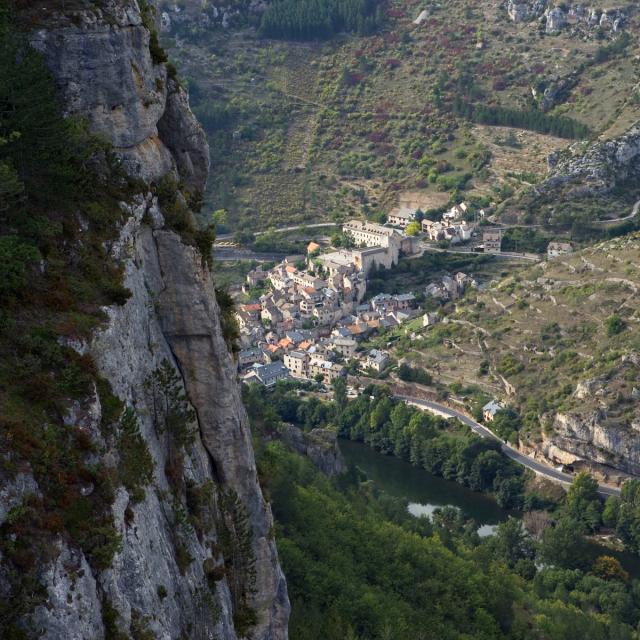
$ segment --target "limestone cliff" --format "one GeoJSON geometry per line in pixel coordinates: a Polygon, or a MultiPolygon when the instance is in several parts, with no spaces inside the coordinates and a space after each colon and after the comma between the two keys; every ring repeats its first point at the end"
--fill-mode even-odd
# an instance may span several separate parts
{"type": "Polygon", "coordinates": [[[600,141],[587,146],[582,143],[576,143],[564,151],[554,153],[548,158],[549,178],[539,186],[539,191],[544,193],[561,189],[570,197],[591,196],[609,193],[618,185],[629,179],[637,179],[640,174],[640,126],[636,123],[623,135],[610,140],[600,141]]]}
{"type": "Polygon", "coordinates": [[[640,359],[636,353],[622,355],[619,363],[609,373],[579,381],[573,394],[575,406],[563,410],[548,418],[553,428],[542,443],[542,453],[550,460],[567,464],[582,463],[597,466],[599,473],[614,476],[618,474],[640,475],[640,418],[637,412],[637,403],[640,393],[637,387],[640,359]]]}
{"type": "Polygon", "coordinates": [[[293,424],[283,424],[280,429],[279,438],[294,451],[309,458],[319,471],[328,476],[336,476],[346,471],[347,466],[338,446],[337,434],[333,431],[326,429],[316,428],[307,433],[293,424]]]}
{"type": "Polygon", "coordinates": [[[105,137],[121,156],[129,172],[147,180],[153,180],[165,175],[177,166],[183,179],[190,188],[203,189],[208,172],[209,160],[206,138],[191,113],[185,92],[170,74],[165,64],[158,63],[162,55],[151,40],[154,15],[148,6],[145,14],[134,0],[104,0],[100,2],[83,2],[80,9],[60,11],[44,7],[39,19],[39,26],[30,37],[33,47],[43,53],[58,83],[67,113],[86,116],[91,130],[105,137]],[[155,46],[155,57],[150,49],[155,46]]]}
{"type": "MultiPolygon", "coordinates": [[[[111,250],[111,258],[124,267],[124,286],[132,293],[124,305],[104,308],[107,319],[88,342],[70,342],[74,349],[93,358],[96,368],[96,391],[70,407],[64,423],[81,427],[94,461],[115,470],[126,455],[119,439],[104,428],[105,397],[98,380],[105,379],[137,425],[152,466],[152,476],[140,491],[116,485],[111,508],[119,540],[108,568],[98,568],[66,537],[52,535],[50,562],[39,569],[38,579],[44,593],[18,623],[28,637],[82,639],[152,637],[160,639],[199,638],[286,640],[289,602],[273,536],[273,520],[258,481],[248,422],[241,400],[233,362],[223,336],[213,280],[199,252],[168,227],[150,183],[172,174],[187,195],[203,190],[207,178],[209,157],[206,139],[189,108],[187,94],[167,69],[152,33],[147,4],[133,0],[106,0],[99,2],[42,3],[29,39],[43,55],[57,82],[67,113],[85,117],[91,130],[110,142],[129,173],[138,177],[139,193],[121,205],[126,219],[111,250]]],[[[0,478],[0,525],[23,500],[40,493],[27,465],[12,478],[0,478]]],[[[0,598],[10,593],[12,577],[0,570],[0,598]]],[[[95,488],[89,482],[79,490],[88,496],[95,488]]]]}
{"type": "Polygon", "coordinates": [[[640,443],[638,436],[640,429],[640,421],[634,420],[629,424],[612,424],[608,419],[605,411],[595,411],[588,415],[557,413],[553,422],[553,435],[543,444],[543,452],[547,458],[569,464],[582,461],[608,467],[612,476],[617,471],[636,476],[640,474],[640,443]]]}

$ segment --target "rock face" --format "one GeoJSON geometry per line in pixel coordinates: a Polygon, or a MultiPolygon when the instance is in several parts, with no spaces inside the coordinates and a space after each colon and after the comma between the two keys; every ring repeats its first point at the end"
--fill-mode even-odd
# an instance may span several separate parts
{"type": "Polygon", "coordinates": [[[546,8],[547,0],[509,0],[507,4],[507,11],[509,16],[512,21],[517,23],[526,22],[537,18],[541,16],[546,8]]]}
{"type": "Polygon", "coordinates": [[[296,452],[307,456],[320,471],[328,476],[338,475],[346,471],[346,464],[338,446],[336,433],[327,429],[314,429],[307,433],[292,425],[284,425],[280,435],[283,441],[296,452]]]}
{"type": "Polygon", "coordinates": [[[595,411],[586,416],[561,413],[556,415],[553,424],[554,433],[545,446],[544,453],[551,459],[560,459],[564,455],[564,461],[570,463],[579,459],[587,460],[611,467],[633,475],[640,475],[640,422],[636,420],[631,425],[619,426],[606,423],[606,413],[602,411],[595,411]]]}
{"type": "Polygon", "coordinates": [[[544,112],[548,111],[565,100],[572,88],[577,84],[579,77],[577,73],[572,73],[565,76],[558,76],[552,77],[542,82],[536,87],[532,89],[533,98],[537,100],[540,109],[544,112]]]}
{"type": "Polygon", "coordinates": [[[568,408],[547,419],[552,422],[553,429],[546,437],[541,448],[544,455],[552,461],[567,464],[580,463],[597,470],[599,474],[610,476],[617,472],[619,478],[625,474],[638,475],[640,471],[640,415],[637,410],[637,389],[634,383],[638,378],[640,360],[637,353],[628,353],[621,357],[615,368],[600,375],[577,382],[568,408]]]}
{"type": "Polygon", "coordinates": [[[286,638],[288,606],[284,577],[279,567],[276,548],[271,533],[273,522],[270,510],[265,504],[258,482],[247,415],[242,404],[234,367],[222,334],[213,283],[209,272],[202,267],[200,257],[193,248],[186,249],[174,233],[160,231],[154,234],[164,286],[158,297],[159,313],[162,329],[184,379],[187,393],[196,411],[203,444],[211,459],[215,476],[219,482],[238,496],[247,512],[252,528],[252,545],[255,556],[255,589],[251,595],[250,607],[260,614],[254,634],[256,638],[286,638]]]}
{"type": "Polygon", "coordinates": [[[546,18],[545,30],[547,34],[554,34],[559,32],[567,23],[567,15],[561,7],[555,7],[547,11],[546,18]]]}
{"type": "Polygon", "coordinates": [[[206,184],[210,163],[208,143],[204,132],[190,110],[188,102],[188,97],[183,87],[173,79],[168,79],[168,91],[165,111],[158,123],[158,131],[161,139],[171,153],[181,179],[188,189],[202,193],[206,184]]]}
{"type": "Polygon", "coordinates": [[[68,113],[86,116],[91,130],[109,140],[129,171],[147,181],[156,179],[177,168],[181,176],[194,187],[204,188],[209,153],[206,139],[195,122],[190,110],[181,108],[187,101],[184,91],[168,76],[166,65],[155,63],[150,51],[150,34],[135,0],[111,0],[99,3],[100,7],[56,16],[55,22],[35,31],[31,37],[31,44],[43,54],[56,79],[68,113]],[[194,173],[196,165],[202,167],[194,173]]]}
{"type": "Polygon", "coordinates": [[[552,154],[548,159],[549,177],[539,188],[543,192],[560,187],[570,190],[568,195],[573,196],[605,194],[609,192],[618,184],[626,180],[640,177],[640,125],[636,124],[620,137],[590,145],[586,149],[580,144],[572,145],[567,151],[552,154]]]}
{"type": "MultiPolygon", "coordinates": [[[[114,394],[136,415],[140,433],[154,464],[153,478],[138,497],[117,486],[111,508],[121,543],[108,569],[96,570],[82,553],[60,537],[51,547],[51,565],[43,567],[39,575],[47,600],[23,617],[23,627],[29,637],[76,640],[111,638],[116,631],[136,637],[236,640],[239,636],[260,640],[286,640],[289,609],[287,590],[272,534],[273,520],[258,481],[247,416],[242,404],[234,366],[222,333],[213,280],[197,252],[164,226],[164,217],[147,185],[122,208],[128,215],[110,252],[124,268],[124,285],[132,294],[125,304],[104,309],[108,319],[88,344],[73,345],[79,352],[92,354],[98,373],[109,382],[114,394]],[[191,407],[184,419],[190,438],[180,445],[171,444],[171,433],[160,426],[158,406],[169,406],[171,394],[179,394],[180,406],[191,407]],[[153,382],[165,366],[175,384],[158,391],[153,382]],[[250,621],[238,627],[240,617],[250,621]]],[[[186,93],[168,74],[164,64],[154,64],[149,49],[150,35],[135,0],[106,0],[79,11],[74,3],[72,20],[66,13],[41,23],[31,37],[57,79],[68,113],[86,116],[91,129],[113,143],[129,171],[147,182],[174,171],[192,191],[203,190],[208,171],[208,149],[204,135],[190,110],[186,93]]],[[[108,467],[117,466],[122,453],[101,432],[102,405],[98,392],[73,406],[65,421],[81,427],[96,446],[95,456],[108,467]]],[[[26,468],[9,482],[0,477],[0,524],[27,495],[38,494],[38,485],[26,468]]],[[[7,588],[0,561],[0,595],[7,588]]]]}

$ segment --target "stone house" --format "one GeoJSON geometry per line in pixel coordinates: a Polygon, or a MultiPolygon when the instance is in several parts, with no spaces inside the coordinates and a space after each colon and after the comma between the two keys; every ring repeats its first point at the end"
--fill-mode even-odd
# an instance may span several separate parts
{"type": "Polygon", "coordinates": [[[366,357],[365,362],[365,366],[373,369],[378,372],[380,372],[386,367],[389,362],[389,356],[385,352],[376,349],[372,349],[366,357]]]}
{"type": "Polygon", "coordinates": [[[388,223],[405,229],[411,222],[415,220],[415,210],[405,207],[401,207],[392,210],[387,217],[388,223]]]}
{"type": "Polygon", "coordinates": [[[498,402],[493,400],[483,406],[482,410],[483,414],[483,418],[485,422],[492,422],[494,419],[497,412],[503,409],[503,406],[498,402]]]}
{"type": "Polygon", "coordinates": [[[501,253],[502,231],[500,230],[492,229],[490,230],[484,230],[482,236],[484,248],[485,253],[501,253]]]}

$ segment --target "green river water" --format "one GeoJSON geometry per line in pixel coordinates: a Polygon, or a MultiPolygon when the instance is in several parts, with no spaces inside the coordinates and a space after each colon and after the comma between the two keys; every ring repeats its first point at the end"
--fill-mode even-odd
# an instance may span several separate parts
{"type": "MultiPolygon", "coordinates": [[[[347,463],[354,465],[364,473],[378,487],[389,494],[407,500],[409,511],[414,515],[430,515],[437,507],[450,506],[458,507],[466,516],[474,519],[478,526],[478,533],[482,536],[491,535],[497,525],[509,516],[518,514],[502,509],[491,496],[474,492],[454,482],[437,477],[398,458],[382,455],[363,443],[340,440],[340,448],[347,463]]],[[[640,557],[630,553],[613,551],[595,543],[589,543],[593,559],[600,555],[611,555],[617,558],[633,577],[640,577],[640,557]]]]}

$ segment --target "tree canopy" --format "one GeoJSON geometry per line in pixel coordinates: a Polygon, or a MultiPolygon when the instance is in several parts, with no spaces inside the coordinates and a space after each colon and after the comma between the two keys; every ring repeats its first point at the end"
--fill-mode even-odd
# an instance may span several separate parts
{"type": "Polygon", "coordinates": [[[340,32],[354,32],[364,36],[374,32],[382,22],[383,15],[381,5],[378,0],[277,0],[269,5],[261,18],[260,33],[267,37],[301,40],[326,39],[340,32]]]}

